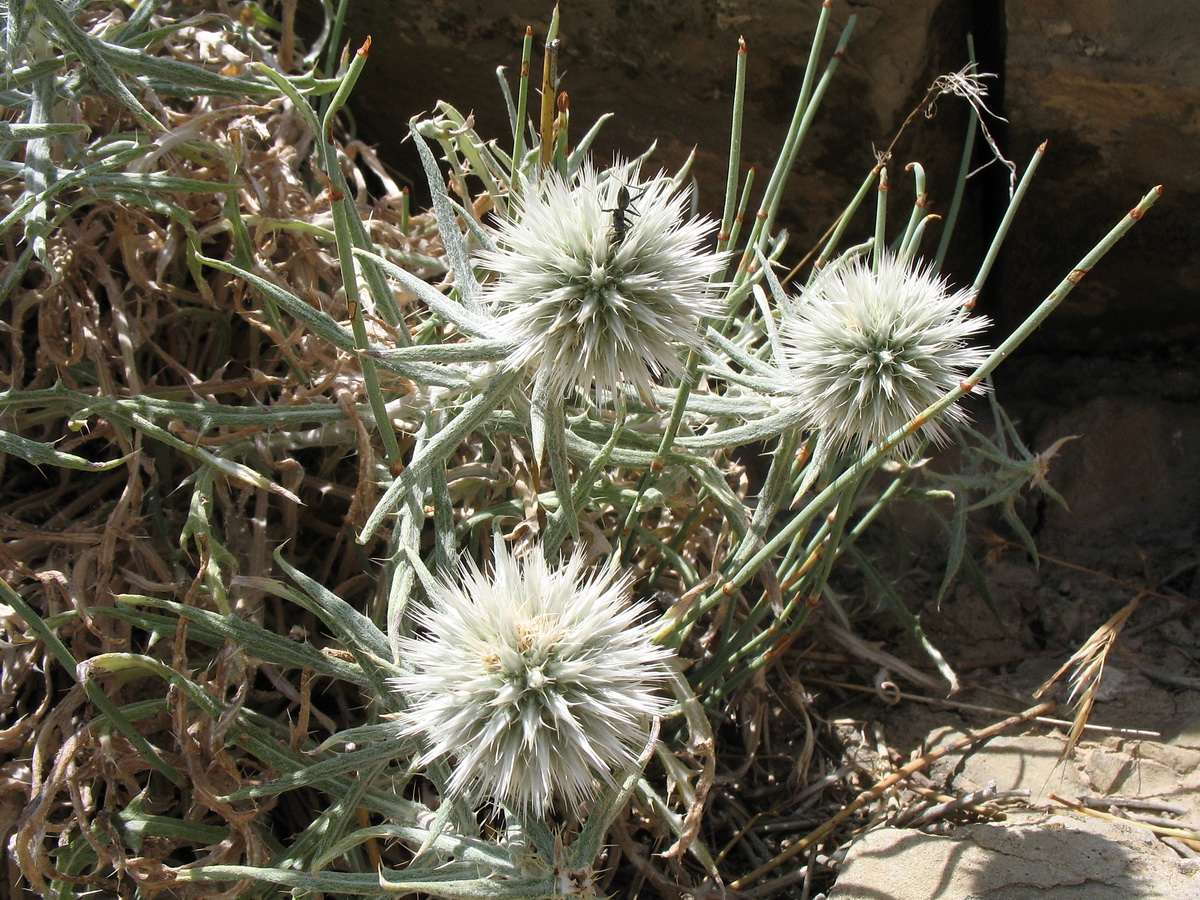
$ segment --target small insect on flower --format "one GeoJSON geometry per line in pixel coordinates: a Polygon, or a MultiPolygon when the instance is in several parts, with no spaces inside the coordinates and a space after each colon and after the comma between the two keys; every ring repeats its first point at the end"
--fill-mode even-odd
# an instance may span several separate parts
{"type": "MultiPolygon", "coordinates": [[[[967,317],[962,310],[971,298],[970,291],[952,292],[946,281],[932,271],[888,254],[880,257],[876,271],[864,258],[822,271],[803,291],[794,310],[785,314],[782,326],[791,385],[788,391],[805,412],[808,426],[825,434],[835,447],[857,444],[860,450],[883,441],[956,386],[987,358],[987,349],[969,346],[967,342],[990,324],[985,317],[967,317]]],[[[940,424],[929,421],[919,431],[939,443],[946,438],[940,424]]],[[[942,414],[951,421],[964,422],[967,412],[955,404],[942,414]]],[[[913,449],[918,438],[915,432],[897,446],[902,453],[913,449]]]]}
{"type": "Polygon", "coordinates": [[[646,609],[630,602],[630,583],[612,564],[588,574],[579,551],[556,568],[547,563],[539,546],[519,560],[497,539],[493,572],[488,576],[472,561],[464,562],[455,580],[438,583],[429,606],[416,615],[426,635],[402,641],[401,651],[414,673],[394,679],[395,687],[409,697],[410,708],[401,721],[403,734],[422,738],[428,748],[420,763],[447,756],[455,766],[448,790],[474,802],[487,796],[506,807],[541,813],[558,797],[573,810],[594,795],[600,783],[612,783],[635,763],[647,739],[651,719],[662,713],[667,701],[659,692],[670,653],[651,640],[651,626],[643,621],[646,609]]]}
{"type": "Polygon", "coordinates": [[[640,182],[627,164],[600,173],[586,162],[573,180],[549,172],[539,184],[530,185],[518,201],[512,217],[498,226],[497,249],[479,252],[477,259],[497,276],[487,285],[485,298],[498,318],[499,331],[514,343],[506,365],[513,369],[524,368],[546,380],[560,397],[577,388],[614,397],[629,384],[644,401],[650,399],[655,377],[683,375],[682,353],[702,346],[701,319],[721,314],[720,286],[709,281],[726,260],[709,245],[715,221],[686,215],[687,200],[664,175],[640,182]]]}
{"type": "Polygon", "coordinates": [[[621,244],[625,239],[629,226],[628,217],[638,215],[637,211],[631,206],[631,199],[628,186],[622,184],[618,191],[616,204],[615,208],[604,210],[613,214],[612,227],[612,242],[614,246],[621,244]]]}

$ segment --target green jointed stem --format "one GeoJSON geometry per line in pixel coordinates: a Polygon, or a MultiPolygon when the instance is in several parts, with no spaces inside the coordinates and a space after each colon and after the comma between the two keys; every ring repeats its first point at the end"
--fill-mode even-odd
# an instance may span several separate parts
{"type": "Polygon", "coordinates": [[[333,23],[325,49],[325,71],[327,75],[333,75],[337,70],[338,57],[340,53],[341,36],[347,12],[350,5],[350,0],[339,0],[335,13],[333,23]]]}
{"type": "MultiPolygon", "coordinates": [[[[841,35],[837,46],[811,98],[802,96],[803,103],[797,103],[785,142],[765,191],[748,246],[748,256],[744,257],[738,275],[739,280],[744,279],[743,270],[749,268],[752,251],[761,249],[771,233],[775,217],[782,200],[784,186],[806,135],[847,46],[856,22],[856,17],[851,15],[841,35]]],[[[829,4],[824,4],[805,75],[805,83],[811,82],[828,21],[829,4]]]]}
{"type": "Polygon", "coordinates": [[[543,168],[549,167],[554,149],[553,130],[557,73],[557,57],[559,44],[558,35],[560,19],[557,3],[552,14],[551,24],[546,37],[541,92],[540,123],[540,163],[543,168]]]}
{"type": "MultiPolygon", "coordinates": [[[[832,565],[843,549],[843,536],[847,522],[853,513],[858,497],[867,481],[870,473],[864,471],[838,498],[832,522],[828,516],[811,546],[810,554],[817,553],[816,563],[805,575],[803,583],[788,585],[793,598],[771,625],[769,632],[786,631],[790,625],[789,615],[804,599],[819,595],[827,581],[832,565]]],[[[736,663],[766,643],[768,655],[778,637],[771,639],[764,633],[755,634],[755,628],[773,611],[765,595],[751,609],[735,636],[724,641],[702,674],[698,674],[697,690],[702,690],[713,683],[736,663]],[[715,665],[718,657],[722,665],[715,665]]]]}
{"type": "Polygon", "coordinates": [[[927,203],[926,178],[924,168],[919,162],[913,162],[906,166],[906,171],[912,171],[914,176],[914,204],[899,247],[898,256],[902,259],[907,260],[911,258],[915,243],[919,237],[918,226],[922,222],[927,203]]]}
{"type": "Polygon", "coordinates": [[[517,177],[525,150],[525,136],[530,76],[530,67],[533,39],[531,27],[527,27],[522,46],[521,66],[518,87],[517,108],[514,125],[512,162],[509,177],[509,191],[516,191],[518,187],[517,177]]]}
{"type": "Polygon", "coordinates": [[[346,72],[329,102],[321,124],[321,132],[319,136],[328,141],[331,131],[334,118],[345,104],[365,65],[373,39],[368,36],[352,57],[346,72]]]}
{"type": "Polygon", "coordinates": [[[800,436],[795,428],[782,433],[771,457],[771,462],[751,521],[741,542],[731,555],[727,566],[738,566],[751,555],[756,544],[765,540],[767,531],[776,514],[789,497],[790,473],[800,436]]]}
{"type": "Polygon", "coordinates": [[[930,223],[940,218],[940,216],[931,213],[922,218],[918,223],[909,241],[903,245],[900,258],[906,261],[911,261],[913,257],[917,255],[920,247],[924,232],[930,223]]]}
{"type": "Polygon", "coordinates": [[[879,179],[877,193],[876,219],[874,237],[874,248],[872,254],[872,272],[878,276],[880,261],[883,257],[886,241],[886,222],[887,198],[889,187],[888,171],[886,165],[879,169],[879,179]]]}
{"type": "Polygon", "coordinates": [[[995,261],[1017,211],[1032,181],[1037,168],[1045,154],[1047,143],[1043,142],[1036,148],[999,225],[971,288],[972,295],[977,297],[995,261]]]}
{"type": "Polygon", "coordinates": [[[921,418],[931,418],[961,397],[973,386],[987,376],[1031,334],[1037,329],[1102,257],[1139,221],[1161,196],[1163,186],[1159,185],[1153,188],[1092,249],[1010,336],[996,349],[970,378],[964,387],[959,387],[925,411],[921,418]]]}
{"type": "Polygon", "coordinates": [[[737,243],[744,221],[745,212],[749,204],[749,199],[754,181],[756,172],[755,168],[750,168],[747,172],[741,195],[738,204],[729,232],[727,240],[718,244],[718,250],[727,251],[737,243]]]}
{"type": "Polygon", "coordinates": [[[735,209],[741,152],[742,129],[744,114],[744,101],[747,60],[745,37],[739,37],[736,59],[735,79],[729,156],[723,214],[718,239],[718,250],[723,251],[727,250],[732,240],[731,231],[735,217],[735,209]]]}
{"type": "Polygon", "coordinates": [[[817,271],[829,262],[836,254],[836,249],[850,221],[865,199],[871,188],[876,182],[876,177],[880,167],[872,168],[861,184],[855,196],[839,216],[833,229],[820,254],[814,262],[813,271],[817,271]]]}
{"type": "MultiPolygon", "coordinates": [[[[824,43],[830,19],[832,6],[831,0],[823,0],[822,7],[810,46],[809,54],[796,106],[797,111],[809,108],[812,97],[812,91],[820,56],[824,43]]],[[[794,153],[785,169],[784,178],[790,169],[790,161],[794,161],[794,153]]],[[[786,143],[792,143],[792,134],[790,130],[786,143]]],[[[849,28],[853,27],[854,17],[851,17],[849,28]]]]}
{"type": "MultiPolygon", "coordinates": [[[[363,223],[351,191],[337,157],[336,150],[330,138],[335,117],[342,108],[365,66],[371,42],[369,37],[353,57],[322,118],[319,135],[318,149],[323,160],[322,167],[330,179],[335,235],[346,294],[352,316],[352,325],[362,326],[356,263],[350,255],[354,248],[375,249],[363,223]]],[[[378,266],[368,260],[361,271],[371,293],[377,313],[388,324],[397,343],[405,346],[409,339],[393,294],[378,266]]],[[[393,463],[399,454],[398,444],[386,418],[380,419],[386,408],[372,362],[363,360],[364,385],[379,428],[387,461],[393,463]]],[[[361,351],[368,349],[365,327],[355,327],[355,346],[361,351]]]]}

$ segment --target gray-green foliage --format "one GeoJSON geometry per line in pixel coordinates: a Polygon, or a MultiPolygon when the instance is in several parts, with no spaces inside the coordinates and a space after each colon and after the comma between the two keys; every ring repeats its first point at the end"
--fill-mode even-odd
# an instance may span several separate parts
{"type": "MultiPolygon", "coordinates": [[[[13,334],[68,291],[86,248],[69,246],[77,223],[105,208],[151,223],[176,252],[151,278],[133,279],[206,354],[206,368],[175,381],[136,316],[113,313],[111,351],[69,353],[31,374],[15,337],[0,406],[0,452],[16,466],[128,479],[116,512],[147,492],[160,504],[143,515],[162,566],[100,586],[114,595],[56,608],[21,568],[5,564],[4,597],[27,631],[97,705],[80,739],[120,732],[160,777],[184,784],[187,753],[232,754],[249,775],[196,810],[158,814],[148,768],[140,792],[114,810],[110,835],[80,823],[51,854],[44,830],[25,837],[65,875],[101,877],[105,840],[125,842],[113,859],[164,840],[195,847],[202,864],[162,870],[178,882],[245,881],[243,896],[386,895],[411,891],[452,898],[588,895],[607,828],[634,795],[707,873],[717,870],[694,825],[715,770],[706,710],[718,709],[804,626],[841,558],[855,564],[953,683],[953,671],[856,540],[896,497],[918,498],[946,512],[949,560],[942,595],[961,566],[978,575],[966,549],[966,514],[994,502],[1022,535],[1014,500],[1030,481],[1045,491],[1045,459],[1025,449],[997,406],[991,438],[956,430],[969,466],[939,477],[916,465],[922,427],[984,380],[1078,281],[1066,280],[975,372],[894,433],[861,448],[832,445],[788,397],[780,320],[802,302],[775,274],[788,239],[774,228],[788,175],[833,78],[854,22],[827,52],[828,7],[822,11],[796,107],[748,234],[739,232],[754,187],[739,158],[746,56],[738,55],[726,196],[717,246],[728,267],[711,281],[723,313],[700,323],[701,342],[648,395],[555,394],[537,372],[505,366],[514,345],[486,298],[495,273],[478,266],[479,250],[495,250],[495,223],[520,212],[519,193],[537,190],[546,166],[575,184],[600,122],[570,147],[565,128],[529,127],[530,80],[502,83],[512,125],[511,141],[479,136],[461,113],[445,104],[410,126],[433,196],[433,214],[387,232],[347,177],[351,165],[335,137],[339,113],[368,57],[362,51],[337,73],[283,74],[262,61],[234,77],[155,51],[193,27],[223,27],[263,61],[261,26],[173,18],[170,5],[143,0],[124,22],[97,17],[97,4],[11,0],[0,38],[6,65],[0,96],[12,119],[0,125],[0,171],[11,181],[0,226],[8,252],[0,299],[13,305],[13,334]],[[657,639],[694,663],[671,681],[676,704],[654,750],[672,778],[621,772],[569,837],[513,811],[502,834],[451,795],[426,805],[412,786],[419,773],[442,795],[453,760],[415,769],[418,752],[384,717],[403,713],[405,700],[388,685],[409,664],[396,650],[431,579],[446,575],[461,553],[478,553],[496,531],[555,558],[567,543],[586,542],[637,572],[641,593],[666,597],[657,639]],[[361,718],[319,741],[260,711],[245,671],[310,686],[318,678],[361,718]],[[307,146],[314,167],[293,184],[325,199],[305,214],[255,206],[250,143],[275,164],[267,120],[307,146]],[[334,562],[302,544],[329,534],[296,526],[273,546],[269,518],[290,522],[321,497],[304,475],[351,497],[335,551],[361,563],[347,598],[331,588],[334,562]],[[253,803],[303,789],[319,804],[284,844],[251,813],[253,803]],[[167,129],[167,109],[183,121],[195,97],[245,106],[218,128],[167,129]],[[116,622],[133,636],[84,659],[83,621],[116,622]],[[755,497],[737,480],[736,448],[757,446],[769,465],[755,497]],[[269,611],[282,609],[306,623],[296,635],[270,627],[269,611]],[[210,854],[233,834],[248,851],[240,864],[210,854]],[[118,705],[103,692],[134,684],[147,696],[118,705]],[[467,176],[482,184],[495,218],[480,215],[467,176]],[[227,365],[243,372],[237,391],[214,388],[227,365]],[[293,245],[325,263],[290,267],[293,245]],[[83,107],[106,110],[98,127],[79,118],[83,107]],[[713,626],[705,649],[694,641],[699,626],[713,626]],[[238,824],[216,825],[213,810],[224,809],[238,824]]],[[[927,221],[914,208],[900,230],[890,226],[882,190],[871,234],[853,233],[852,216],[888,170],[872,170],[819,254],[823,266],[860,254],[918,256],[927,221]]],[[[1041,154],[1031,162],[972,290],[976,295],[1041,154]]],[[[1077,266],[1085,273],[1134,221],[1129,216],[1077,266]]],[[[26,870],[33,885],[66,897],[70,882],[26,870]]],[[[916,167],[916,200],[924,195],[924,171],[916,167]]],[[[339,34],[344,4],[326,29],[339,34]]]]}

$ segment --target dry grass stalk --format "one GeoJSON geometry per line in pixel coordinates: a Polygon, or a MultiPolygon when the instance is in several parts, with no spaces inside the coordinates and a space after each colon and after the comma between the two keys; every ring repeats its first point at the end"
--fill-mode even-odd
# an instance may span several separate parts
{"type": "Polygon", "coordinates": [[[1066,760],[1072,753],[1086,726],[1102,680],[1105,663],[1123,626],[1139,604],[1143,595],[1138,594],[1093,633],[1075,653],[1035,692],[1034,697],[1039,699],[1067,672],[1072,670],[1068,703],[1073,704],[1075,710],[1067,740],[1059,757],[1060,761],[1066,760]]]}

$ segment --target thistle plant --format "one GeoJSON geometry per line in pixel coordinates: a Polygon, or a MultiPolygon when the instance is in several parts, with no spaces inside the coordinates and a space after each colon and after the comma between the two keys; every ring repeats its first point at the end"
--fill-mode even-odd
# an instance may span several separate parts
{"type": "MultiPolygon", "coordinates": [[[[965,315],[974,296],[969,290],[951,291],[946,281],[929,268],[886,252],[872,262],[864,257],[823,269],[802,291],[799,300],[784,313],[781,324],[792,397],[804,412],[805,425],[835,447],[855,445],[862,451],[885,440],[954,388],[986,359],[989,352],[968,342],[989,325],[986,317],[965,315]]],[[[895,447],[899,453],[911,452],[921,436],[942,444],[947,438],[943,422],[962,424],[967,416],[961,404],[954,404],[943,413],[943,420],[927,422],[895,447]]]]}
{"type": "MultiPolygon", "coordinates": [[[[1045,491],[1045,459],[1025,450],[1002,415],[993,441],[973,438],[959,406],[1156,199],[1151,192],[993,352],[969,347],[985,320],[967,315],[1042,154],[1029,164],[980,271],[964,292],[917,258],[927,223],[920,166],[908,226],[889,229],[884,190],[878,192],[874,235],[855,234],[856,214],[891,162],[882,157],[842,213],[798,295],[777,277],[793,250],[774,226],[787,179],[849,41],[853,19],[829,53],[830,5],[823,4],[794,113],[765,186],[756,189],[739,156],[747,54],[736,54],[728,177],[720,224],[691,212],[686,171],[644,178],[645,159],[600,166],[590,156],[598,125],[575,139],[556,78],[557,12],[547,35],[538,123],[530,126],[532,34],[515,87],[504,80],[512,143],[477,134],[470,119],[446,104],[410,123],[434,207],[413,214],[402,197],[372,198],[346,175],[371,160],[338,119],[371,46],[340,62],[343,3],[320,44],[299,57],[287,23],[196,20],[231,43],[229,76],[209,71],[215,37],[170,0],[103,15],[102,4],[28,0],[0,22],[9,121],[0,126],[0,234],[13,257],[0,279],[0,303],[7,303],[0,441],[6,528],[0,585],[5,733],[31,752],[28,807],[8,845],[35,894],[171,890],[266,899],[279,889],[342,896],[589,897],[618,888],[633,864],[659,878],[655,861],[628,854],[601,885],[605,846],[637,847],[643,829],[697,896],[734,879],[745,860],[709,852],[705,798],[719,776],[710,716],[738,717],[728,703],[752,677],[767,679],[847,561],[885,592],[890,582],[854,544],[896,496],[955,505],[947,583],[961,561],[969,493],[1014,515],[1014,497],[1031,482],[1045,491]],[[948,434],[984,462],[938,486],[887,460],[948,434]],[[750,443],[767,449],[768,472],[752,486],[735,450],[750,443]]],[[[930,89],[982,105],[983,81],[961,74],[930,89]]],[[[953,684],[953,672],[898,597],[893,608],[953,684]]]]}
{"type": "Polygon", "coordinates": [[[647,606],[630,602],[630,580],[611,565],[587,575],[581,550],[560,565],[552,568],[539,548],[517,559],[503,541],[496,541],[491,575],[468,559],[454,580],[436,582],[429,603],[415,615],[425,634],[400,641],[401,654],[415,672],[393,679],[394,686],[408,698],[408,710],[401,718],[401,732],[429,746],[419,765],[442,757],[453,759],[454,773],[447,785],[451,793],[477,803],[484,796],[507,808],[541,815],[557,797],[565,810],[581,810],[602,782],[611,786],[633,767],[645,744],[651,719],[662,713],[666,700],[660,693],[668,651],[652,643],[647,606]]]}

